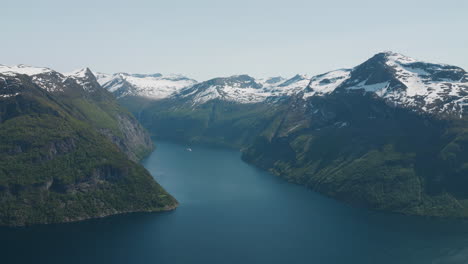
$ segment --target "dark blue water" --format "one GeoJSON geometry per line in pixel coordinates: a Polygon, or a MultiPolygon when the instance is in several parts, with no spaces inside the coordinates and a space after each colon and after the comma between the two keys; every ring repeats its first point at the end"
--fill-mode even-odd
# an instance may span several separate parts
{"type": "Polygon", "coordinates": [[[22,228],[0,228],[0,263],[133,263],[316,263],[320,264],[335,263],[468,263],[468,222],[460,220],[444,220],[379,213],[353,208],[324,197],[302,187],[291,184],[242,162],[238,152],[204,147],[192,147],[192,152],[187,151],[186,147],[167,143],[158,143],[158,149],[143,163],[162,185],[180,201],[180,207],[173,212],[163,213],[132,214],[76,223],[22,228]]]}

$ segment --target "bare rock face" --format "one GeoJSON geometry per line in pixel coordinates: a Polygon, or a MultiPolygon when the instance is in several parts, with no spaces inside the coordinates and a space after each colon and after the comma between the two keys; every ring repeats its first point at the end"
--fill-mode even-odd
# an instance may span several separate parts
{"type": "Polygon", "coordinates": [[[153,150],[154,146],[148,133],[131,114],[119,106],[117,102],[113,96],[99,84],[94,74],[87,67],[67,75],[69,79],[73,81],[77,84],[85,91],[84,96],[87,100],[97,104],[102,111],[111,119],[111,126],[106,127],[102,127],[98,124],[98,131],[107,137],[115,144],[133,161],[139,161],[150,152],[153,150]]]}
{"type": "Polygon", "coordinates": [[[154,149],[154,145],[149,135],[146,130],[142,127],[136,119],[127,115],[119,115],[116,117],[118,124],[119,130],[123,135],[120,137],[114,135],[111,130],[105,129],[100,129],[99,132],[106,136],[124,152],[131,160],[136,161],[140,160],[150,152],[154,149]]]}

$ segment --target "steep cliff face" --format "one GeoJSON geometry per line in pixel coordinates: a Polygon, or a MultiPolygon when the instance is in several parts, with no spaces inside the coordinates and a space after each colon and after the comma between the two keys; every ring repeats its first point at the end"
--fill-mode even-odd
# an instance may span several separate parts
{"type": "MultiPolygon", "coordinates": [[[[112,94],[101,87],[93,73],[87,68],[65,75],[76,83],[85,91],[77,97],[73,97],[71,103],[76,107],[83,116],[83,118],[89,121],[95,125],[99,132],[106,136],[122,150],[128,157],[134,161],[138,161],[153,150],[153,144],[148,133],[133,116],[133,115],[119,105],[112,94]]],[[[56,94],[65,98],[63,99],[70,99],[70,95],[65,93],[58,93],[56,94]]]]}
{"type": "Polygon", "coordinates": [[[68,222],[122,213],[170,210],[176,207],[178,202],[162,188],[141,165],[131,160],[138,160],[152,147],[147,134],[130,114],[106,98],[108,93],[96,94],[85,92],[81,86],[74,81],[64,86],[69,92],[51,92],[38,85],[34,78],[21,74],[9,73],[0,75],[0,225],[24,225],[68,222]],[[121,143],[115,145],[113,141],[121,143]]]}
{"type": "Polygon", "coordinates": [[[137,162],[143,158],[153,150],[153,143],[149,134],[140,124],[134,117],[127,114],[116,114],[114,117],[117,123],[118,130],[121,134],[121,136],[116,135],[111,129],[104,128],[100,128],[98,131],[112,141],[116,145],[132,160],[137,162]]]}

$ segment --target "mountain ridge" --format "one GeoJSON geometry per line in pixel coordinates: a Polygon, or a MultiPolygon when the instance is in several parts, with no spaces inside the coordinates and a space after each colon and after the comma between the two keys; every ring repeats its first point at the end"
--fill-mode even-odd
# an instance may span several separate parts
{"type": "MultiPolygon", "coordinates": [[[[451,113],[463,114],[464,105],[468,102],[466,90],[468,90],[468,74],[462,68],[445,64],[430,63],[414,59],[395,52],[386,51],[377,54],[361,64],[351,69],[340,69],[309,77],[305,75],[297,75],[287,79],[282,78],[280,82],[268,82],[269,79],[256,79],[247,75],[235,75],[227,77],[220,77],[201,82],[193,83],[158,98],[151,97],[138,92],[125,94],[118,93],[119,98],[127,96],[138,96],[156,100],[163,100],[181,97],[191,97],[193,105],[206,103],[211,100],[218,99],[245,104],[264,102],[274,102],[286,96],[291,96],[303,93],[304,98],[325,95],[336,92],[371,92],[390,103],[418,111],[447,114],[451,113]],[[247,84],[240,79],[250,78],[247,84]]],[[[109,82],[105,88],[115,93],[115,85],[109,82]]]]}

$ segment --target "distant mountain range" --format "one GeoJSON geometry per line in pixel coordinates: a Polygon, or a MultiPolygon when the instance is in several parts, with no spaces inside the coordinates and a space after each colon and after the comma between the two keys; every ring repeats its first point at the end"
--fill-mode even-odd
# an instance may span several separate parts
{"type": "Polygon", "coordinates": [[[420,111],[435,113],[462,113],[467,102],[468,74],[461,68],[454,66],[424,62],[394,52],[385,52],[377,54],[362,64],[350,69],[341,69],[310,77],[303,75],[297,75],[289,79],[278,77],[263,79],[256,79],[247,75],[240,75],[213,79],[203,82],[199,82],[180,75],[166,76],[159,74],[148,75],[119,73],[112,75],[98,73],[96,75],[99,83],[106,89],[112,92],[119,98],[131,96],[137,96],[156,100],[176,98],[186,98],[194,104],[201,104],[217,99],[244,104],[258,103],[267,101],[272,102],[285,97],[303,93],[303,98],[328,95],[332,93],[361,91],[373,93],[390,103],[420,111]]]}
{"type": "Polygon", "coordinates": [[[160,74],[134,74],[122,73],[112,74],[96,73],[95,75],[102,86],[106,89],[114,94],[118,98],[129,96],[141,96],[153,99],[162,99],[167,98],[176,94],[182,89],[197,83],[195,80],[179,75],[172,75],[164,76],[160,74]]]}

